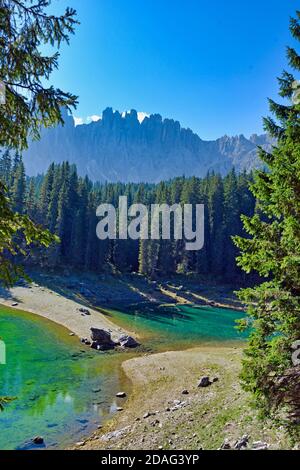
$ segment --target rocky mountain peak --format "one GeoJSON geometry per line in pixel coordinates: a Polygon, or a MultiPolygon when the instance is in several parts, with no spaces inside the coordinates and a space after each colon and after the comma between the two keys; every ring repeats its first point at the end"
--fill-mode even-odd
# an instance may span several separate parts
{"type": "Polygon", "coordinates": [[[140,122],[138,112],[133,109],[122,114],[109,107],[103,111],[101,120],[88,124],[75,126],[73,117],[63,110],[65,125],[43,130],[40,141],[31,143],[24,156],[27,171],[29,175],[45,172],[50,163],[68,160],[77,165],[80,174],[88,175],[93,181],[156,182],[178,176],[205,176],[209,170],[224,174],[234,167],[237,171],[250,170],[260,165],[256,150],[257,144],[269,148],[271,144],[270,139],[265,135],[260,136],[254,135],[249,139],[242,135],[230,137],[226,135],[215,141],[204,141],[190,129],[182,128],[179,122],[172,119],[163,119],[159,113],[146,116],[140,122]]]}

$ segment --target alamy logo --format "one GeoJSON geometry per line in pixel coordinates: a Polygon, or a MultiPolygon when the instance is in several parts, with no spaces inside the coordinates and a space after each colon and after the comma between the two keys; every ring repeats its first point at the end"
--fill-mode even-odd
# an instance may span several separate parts
{"type": "Polygon", "coordinates": [[[0,365],[5,365],[6,363],[6,346],[3,340],[0,339],[0,365]]]}
{"type": "Polygon", "coordinates": [[[97,235],[100,240],[115,239],[125,240],[129,239],[136,240],[185,240],[185,248],[189,251],[194,251],[201,250],[204,245],[204,204],[198,204],[194,205],[190,204],[181,205],[177,204],[170,206],[166,204],[152,204],[149,209],[145,204],[134,204],[128,207],[128,201],[126,196],[120,196],[119,201],[118,210],[111,204],[101,204],[97,209],[96,215],[101,218],[96,230],[97,235]]]}
{"type": "Polygon", "coordinates": [[[292,97],[292,101],[294,105],[296,105],[300,104],[300,81],[296,80],[292,83],[292,87],[294,91],[292,97]]]}
{"type": "Polygon", "coordinates": [[[6,92],[5,85],[0,79],[0,105],[4,105],[6,102],[6,92]]]}
{"type": "Polygon", "coordinates": [[[292,355],[292,361],[294,366],[299,366],[300,364],[300,340],[296,341],[292,344],[292,350],[294,351],[292,355]]]}

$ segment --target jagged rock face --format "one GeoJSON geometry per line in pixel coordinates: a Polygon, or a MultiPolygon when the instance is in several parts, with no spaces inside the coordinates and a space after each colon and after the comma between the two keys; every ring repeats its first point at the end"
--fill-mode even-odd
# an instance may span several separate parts
{"type": "Polygon", "coordinates": [[[213,170],[224,175],[234,167],[239,172],[245,169],[248,171],[261,165],[257,156],[257,145],[261,145],[268,150],[273,142],[265,135],[260,136],[254,135],[248,140],[242,135],[234,137],[223,137],[215,141],[204,141],[189,129],[182,129],[179,122],[169,119],[163,120],[161,116],[157,114],[146,117],[140,124],[136,110],[121,115],[118,111],[114,112],[111,108],[107,108],[103,113],[101,120],[85,125],[75,126],[73,118],[64,113],[65,125],[50,129],[43,130],[41,140],[37,142],[32,142],[24,155],[24,159],[28,175],[34,175],[45,172],[52,161],[58,163],[66,160],[77,165],[78,170],[81,175],[88,175],[93,181],[128,182],[157,182],[179,176],[205,176],[207,172],[213,170]]]}

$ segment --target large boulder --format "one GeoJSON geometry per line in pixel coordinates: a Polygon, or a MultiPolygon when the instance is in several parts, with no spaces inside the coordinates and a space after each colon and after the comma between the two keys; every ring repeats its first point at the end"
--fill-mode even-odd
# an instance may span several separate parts
{"type": "Polygon", "coordinates": [[[133,337],[126,335],[122,335],[119,339],[119,345],[120,343],[121,347],[128,348],[135,348],[140,345],[139,344],[133,337]]]}
{"type": "Polygon", "coordinates": [[[116,345],[116,343],[112,340],[111,335],[110,333],[104,330],[103,329],[91,328],[91,335],[92,343],[91,347],[94,349],[100,350],[101,351],[113,349],[116,345]]]}

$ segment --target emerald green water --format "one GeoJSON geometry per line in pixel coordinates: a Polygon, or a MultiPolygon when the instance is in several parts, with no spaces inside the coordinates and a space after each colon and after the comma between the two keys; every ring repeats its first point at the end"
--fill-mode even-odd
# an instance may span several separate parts
{"type": "Polygon", "coordinates": [[[68,331],[36,316],[14,312],[0,307],[0,335],[6,346],[6,365],[0,365],[0,396],[14,396],[18,399],[9,404],[0,415],[0,449],[30,448],[27,443],[35,436],[40,435],[44,437],[47,448],[66,446],[87,436],[106,418],[110,417],[119,405],[114,397],[117,392],[129,386],[120,370],[121,354],[99,354],[88,348],[83,348],[77,338],[71,338],[68,331]]]}
{"type": "Polygon", "coordinates": [[[142,343],[152,349],[162,351],[172,349],[179,349],[186,348],[205,343],[226,343],[230,345],[233,343],[244,341],[247,335],[238,331],[236,321],[245,316],[243,312],[239,312],[229,309],[225,309],[203,306],[188,306],[166,307],[154,308],[148,305],[143,308],[132,308],[122,312],[114,310],[106,312],[108,318],[134,333],[142,339],[142,343]]]}
{"type": "MultiPolygon", "coordinates": [[[[47,448],[63,448],[87,436],[105,419],[109,418],[123,402],[114,398],[116,393],[121,390],[130,391],[130,386],[122,373],[120,365],[124,359],[128,359],[139,352],[101,354],[82,346],[76,338],[70,336],[67,330],[37,316],[0,307],[0,337],[6,344],[7,365],[0,365],[0,395],[14,396],[18,398],[6,407],[4,412],[0,413],[0,449],[31,448],[28,442],[37,435],[43,436],[47,448]]],[[[192,307],[152,308],[144,305],[143,308],[132,308],[125,311],[110,311],[105,313],[113,321],[138,335],[144,347],[156,351],[186,348],[205,343],[231,344],[243,340],[244,336],[235,329],[235,320],[244,315],[231,310],[206,307],[192,307]]]]}

